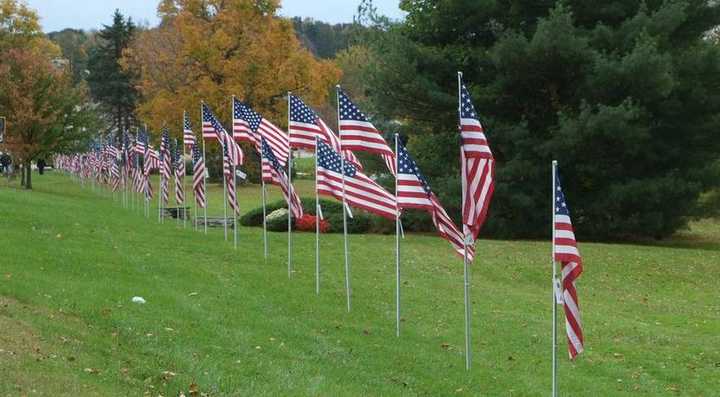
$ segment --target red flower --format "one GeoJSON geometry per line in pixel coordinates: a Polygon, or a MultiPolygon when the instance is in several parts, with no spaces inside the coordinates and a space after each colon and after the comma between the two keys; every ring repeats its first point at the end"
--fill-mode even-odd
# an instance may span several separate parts
{"type": "MultiPolygon", "coordinates": [[[[316,225],[316,216],[309,214],[305,214],[300,218],[296,220],[296,226],[297,230],[304,231],[315,231],[316,225]]],[[[319,228],[321,233],[326,233],[329,228],[329,223],[325,220],[321,219],[319,223],[319,228]]]]}

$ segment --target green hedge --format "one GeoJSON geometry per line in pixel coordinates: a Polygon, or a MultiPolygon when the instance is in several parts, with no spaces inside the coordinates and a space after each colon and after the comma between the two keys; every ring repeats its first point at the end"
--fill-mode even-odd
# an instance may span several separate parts
{"type": "MultiPolygon", "coordinates": [[[[347,218],[348,224],[348,233],[355,234],[367,233],[388,234],[395,234],[395,225],[394,221],[367,213],[361,210],[352,208],[354,218],[347,218]]],[[[423,211],[415,210],[405,210],[402,216],[403,227],[405,232],[431,232],[435,230],[430,215],[423,211]]],[[[325,220],[329,223],[329,233],[343,233],[342,212],[342,203],[331,200],[321,199],[320,202],[325,220]]],[[[263,223],[263,217],[262,206],[248,212],[240,218],[240,224],[244,226],[261,227],[263,223]]],[[[314,198],[301,198],[303,209],[306,214],[316,215],[314,198]]],[[[274,231],[282,231],[287,230],[287,217],[282,220],[275,220],[272,225],[268,224],[268,229],[274,231]]],[[[288,208],[284,199],[266,204],[267,215],[280,208],[288,208]]]]}
{"type": "MultiPolygon", "coordinates": [[[[329,233],[343,233],[342,210],[342,204],[338,202],[329,200],[321,199],[320,202],[325,220],[329,223],[329,233]]],[[[370,232],[373,224],[370,215],[358,210],[353,210],[354,218],[347,218],[348,228],[348,233],[357,234],[370,232]]],[[[263,222],[263,214],[262,207],[258,207],[248,212],[240,218],[240,224],[244,226],[262,226],[263,222]]],[[[304,213],[314,215],[316,215],[314,198],[301,198],[304,213]]],[[[287,208],[285,200],[283,200],[267,203],[266,208],[267,215],[273,211],[282,208],[287,208]]],[[[268,224],[268,230],[279,231],[287,230],[287,218],[284,218],[284,224],[276,220],[272,225],[268,224]]]]}

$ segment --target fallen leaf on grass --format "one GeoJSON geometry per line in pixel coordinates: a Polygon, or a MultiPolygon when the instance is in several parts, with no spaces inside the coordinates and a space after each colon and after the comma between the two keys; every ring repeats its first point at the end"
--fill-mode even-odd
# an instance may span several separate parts
{"type": "Polygon", "coordinates": [[[193,296],[196,296],[200,293],[196,292],[192,292],[187,295],[191,297],[193,296]]]}
{"type": "Polygon", "coordinates": [[[84,372],[91,374],[99,374],[100,371],[98,369],[92,368],[86,368],[85,367],[84,372]]]}
{"type": "Polygon", "coordinates": [[[188,395],[195,397],[199,396],[199,388],[197,384],[193,382],[193,383],[190,384],[188,393],[190,394],[188,395]]]}

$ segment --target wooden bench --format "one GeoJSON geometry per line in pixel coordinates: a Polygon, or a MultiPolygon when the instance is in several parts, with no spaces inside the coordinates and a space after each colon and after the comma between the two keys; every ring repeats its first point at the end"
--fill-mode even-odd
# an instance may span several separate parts
{"type": "Polygon", "coordinates": [[[165,217],[183,219],[190,219],[190,213],[191,207],[163,207],[163,216],[165,217]]]}
{"type": "MultiPolygon", "coordinates": [[[[234,218],[212,217],[207,217],[207,227],[224,227],[227,222],[228,228],[233,228],[234,224],[234,218]]],[[[199,215],[195,220],[195,221],[199,227],[203,227],[205,223],[205,219],[199,215]]]]}

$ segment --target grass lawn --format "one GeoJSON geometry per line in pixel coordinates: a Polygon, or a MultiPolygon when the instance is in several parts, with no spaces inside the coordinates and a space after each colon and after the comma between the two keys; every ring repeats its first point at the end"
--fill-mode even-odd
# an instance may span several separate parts
{"type": "MultiPolygon", "coordinates": [[[[145,221],[139,210],[123,209],[110,194],[79,185],[66,176],[49,174],[34,177],[35,191],[25,192],[0,181],[0,395],[95,396],[176,396],[193,388],[209,395],[346,395],[361,396],[410,395],[491,395],[534,396],[550,394],[550,271],[548,242],[479,240],[478,259],[472,269],[473,351],[474,364],[470,373],[464,370],[462,264],[445,241],[433,236],[408,235],[403,242],[403,336],[395,338],[393,236],[351,235],[352,309],[346,312],[341,234],[322,236],[321,295],[314,292],[314,234],[295,234],[295,272],[289,280],[286,265],[286,233],[270,233],[270,260],[263,260],[261,228],[241,228],[239,250],[223,240],[221,229],[211,230],[208,236],[177,226],[173,220],[158,226],[155,215],[145,221]],[[130,303],[132,296],[144,296],[146,305],[130,303]]],[[[644,245],[581,244],[586,269],[577,286],[584,317],[587,351],[573,363],[567,359],[563,340],[559,372],[561,394],[570,396],[659,395],[712,396],[720,391],[720,224],[703,220],[670,241],[644,245]]],[[[243,211],[259,205],[260,189],[251,186],[238,189],[243,211]]],[[[210,214],[221,215],[220,187],[212,187],[210,214]]],[[[297,188],[310,196],[313,181],[301,181],[297,188]]],[[[271,200],[282,197],[277,188],[271,187],[271,200]]]]}

